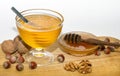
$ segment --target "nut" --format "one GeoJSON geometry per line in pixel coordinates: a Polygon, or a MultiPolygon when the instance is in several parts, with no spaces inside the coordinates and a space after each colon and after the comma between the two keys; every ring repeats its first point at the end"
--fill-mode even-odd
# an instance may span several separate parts
{"type": "Polygon", "coordinates": [[[16,46],[17,44],[18,46],[18,42],[22,40],[21,39],[19,35],[17,35],[13,40],[16,46]]]}
{"type": "Polygon", "coordinates": [[[13,63],[12,64],[16,62],[17,58],[16,56],[11,56],[9,60],[11,62],[9,63],[13,63]]]}
{"type": "Polygon", "coordinates": [[[32,69],[36,69],[37,67],[37,63],[33,61],[32,60],[29,64],[29,68],[32,69]]]}
{"type": "Polygon", "coordinates": [[[79,67],[78,72],[85,74],[90,73],[92,72],[92,68],[90,67],[92,67],[91,63],[87,60],[83,60],[79,63],[79,67]]]}
{"type": "Polygon", "coordinates": [[[100,56],[101,54],[102,53],[98,50],[96,50],[95,53],[96,56],[100,56]]]}
{"type": "Polygon", "coordinates": [[[25,68],[24,67],[23,64],[20,63],[16,65],[16,70],[21,71],[25,68]]]}
{"type": "Polygon", "coordinates": [[[109,48],[111,52],[114,52],[115,51],[115,47],[113,46],[109,46],[106,48],[109,48]]]}
{"type": "Polygon", "coordinates": [[[81,73],[84,74],[91,73],[92,71],[91,67],[84,67],[86,68],[82,68],[77,71],[81,73]]]}
{"type": "Polygon", "coordinates": [[[2,42],[1,47],[3,51],[3,52],[7,54],[7,53],[11,54],[15,52],[16,50],[16,44],[15,46],[14,41],[10,40],[6,40],[2,42]]]}
{"type": "Polygon", "coordinates": [[[64,68],[66,71],[70,71],[73,72],[79,69],[79,65],[74,62],[70,62],[66,64],[65,64],[64,68]]]}
{"type": "Polygon", "coordinates": [[[66,64],[65,64],[64,68],[66,71],[70,71],[73,72],[77,70],[79,72],[85,74],[93,72],[92,71],[92,67],[91,69],[92,65],[88,60],[83,60],[78,64],[74,62],[70,62],[66,64]]]}
{"type": "Polygon", "coordinates": [[[24,54],[30,50],[30,47],[22,41],[18,41],[17,51],[22,54],[24,54]]]}
{"type": "Polygon", "coordinates": [[[21,56],[18,57],[16,62],[19,63],[24,63],[25,59],[21,56]]]}
{"type": "Polygon", "coordinates": [[[63,54],[59,54],[57,57],[57,61],[61,62],[60,63],[64,62],[65,58],[63,54]]]}
{"type": "Polygon", "coordinates": [[[7,69],[11,67],[11,65],[9,61],[5,61],[3,64],[3,66],[6,70],[7,69]]]}
{"type": "Polygon", "coordinates": [[[111,51],[109,47],[107,47],[104,51],[105,54],[110,54],[111,51]]]}
{"type": "Polygon", "coordinates": [[[24,54],[30,50],[32,48],[24,42],[19,35],[14,38],[14,42],[17,46],[17,51],[22,54],[24,54]]]}

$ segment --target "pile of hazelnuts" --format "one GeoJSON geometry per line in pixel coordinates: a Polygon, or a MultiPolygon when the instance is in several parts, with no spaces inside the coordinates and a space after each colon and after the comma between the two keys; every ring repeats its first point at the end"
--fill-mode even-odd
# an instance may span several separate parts
{"type": "MultiPolygon", "coordinates": [[[[115,49],[119,48],[117,46],[113,46],[107,45],[108,46],[102,45],[98,45],[100,46],[96,49],[95,54],[96,56],[100,56],[101,55],[101,51],[104,51],[105,54],[110,54],[111,52],[115,52],[115,49]]],[[[110,39],[106,37],[104,40],[106,42],[110,42],[110,39]]],[[[118,43],[117,41],[116,43],[118,43]]]]}
{"type": "MultiPolygon", "coordinates": [[[[25,68],[24,67],[23,63],[25,62],[24,55],[26,53],[30,51],[30,49],[33,49],[23,41],[20,37],[21,36],[17,36],[12,40],[6,40],[2,42],[1,47],[3,52],[4,52],[6,60],[3,64],[3,66],[6,70],[7,69],[11,67],[11,64],[17,63],[16,68],[16,70],[21,71],[25,68]]],[[[63,63],[65,59],[64,55],[63,54],[59,54],[57,57],[57,61],[61,63],[63,63]]],[[[35,61],[31,61],[29,64],[29,68],[32,69],[36,69],[37,67],[37,63],[35,61]]]]}
{"type": "MultiPolygon", "coordinates": [[[[27,53],[31,48],[31,47],[26,44],[20,37],[21,36],[17,36],[12,40],[6,40],[2,42],[1,47],[2,50],[5,54],[6,61],[3,63],[3,67],[6,69],[10,68],[11,66],[11,64],[17,63],[16,66],[16,70],[21,71],[24,69],[24,65],[22,63],[26,62],[25,61],[24,56],[23,58],[23,54],[27,53]]],[[[29,63],[29,68],[31,69],[35,69],[37,66],[36,62],[32,61],[29,63]]]]}

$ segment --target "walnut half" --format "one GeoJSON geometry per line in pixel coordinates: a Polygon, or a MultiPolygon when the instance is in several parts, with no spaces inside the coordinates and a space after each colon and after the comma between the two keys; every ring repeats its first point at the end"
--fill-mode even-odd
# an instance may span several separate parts
{"type": "Polygon", "coordinates": [[[65,64],[64,68],[65,70],[73,72],[79,69],[79,65],[77,63],[73,62],[68,62],[70,63],[65,64]]]}
{"type": "Polygon", "coordinates": [[[70,71],[73,72],[77,70],[78,72],[84,74],[91,73],[92,71],[92,64],[87,60],[82,60],[81,62],[77,64],[78,63],[72,62],[66,63],[64,67],[64,68],[66,71],[70,71]]]}
{"type": "Polygon", "coordinates": [[[87,60],[83,60],[79,63],[79,67],[78,72],[85,74],[90,73],[92,72],[92,68],[90,67],[92,67],[91,63],[87,60]]]}

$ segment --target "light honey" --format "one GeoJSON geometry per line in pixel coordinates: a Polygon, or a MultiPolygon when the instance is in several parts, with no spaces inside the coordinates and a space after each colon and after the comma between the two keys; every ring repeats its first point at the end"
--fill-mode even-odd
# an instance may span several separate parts
{"type": "Polygon", "coordinates": [[[44,14],[39,14],[35,15],[31,15],[25,16],[28,20],[36,24],[37,25],[30,25],[29,23],[25,23],[20,19],[18,20],[19,24],[17,22],[17,27],[20,35],[24,42],[28,44],[29,45],[34,48],[39,48],[37,49],[42,48],[44,48],[50,45],[55,42],[57,38],[60,33],[62,28],[61,21],[58,17],[53,16],[44,14]]]}

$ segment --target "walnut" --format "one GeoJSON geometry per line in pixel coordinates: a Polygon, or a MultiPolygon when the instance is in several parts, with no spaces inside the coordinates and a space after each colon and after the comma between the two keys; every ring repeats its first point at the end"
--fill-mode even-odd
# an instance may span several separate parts
{"type": "Polygon", "coordinates": [[[26,44],[20,37],[21,36],[17,36],[14,38],[14,42],[17,46],[17,51],[22,54],[23,54],[27,52],[32,48],[26,44]]]}
{"type": "Polygon", "coordinates": [[[90,73],[92,72],[92,68],[90,67],[92,67],[91,63],[87,60],[83,60],[79,63],[79,67],[78,72],[85,74],[90,73]]]}
{"type": "Polygon", "coordinates": [[[77,63],[73,62],[68,62],[70,63],[65,64],[64,68],[66,71],[70,71],[73,72],[79,69],[79,65],[77,63]]]}
{"type": "Polygon", "coordinates": [[[18,34],[13,40],[16,46],[17,44],[18,46],[18,42],[22,40],[20,36],[18,34]]]}
{"type": "Polygon", "coordinates": [[[3,52],[7,54],[7,53],[11,54],[15,52],[16,50],[16,45],[15,45],[13,40],[6,40],[2,42],[1,47],[3,51],[3,52]]]}
{"type": "Polygon", "coordinates": [[[66,71],[70,71],[73,72],[77,70],[79,72],[83,74],[91,73],[92,72],[92,68],[90,67],[92,67],[91,63],[87,60],[82,60],[81,62],[77,64],[78,63],[72,62],[68,62],[70,63],[65,64],[64,68],[66,71]]]}

